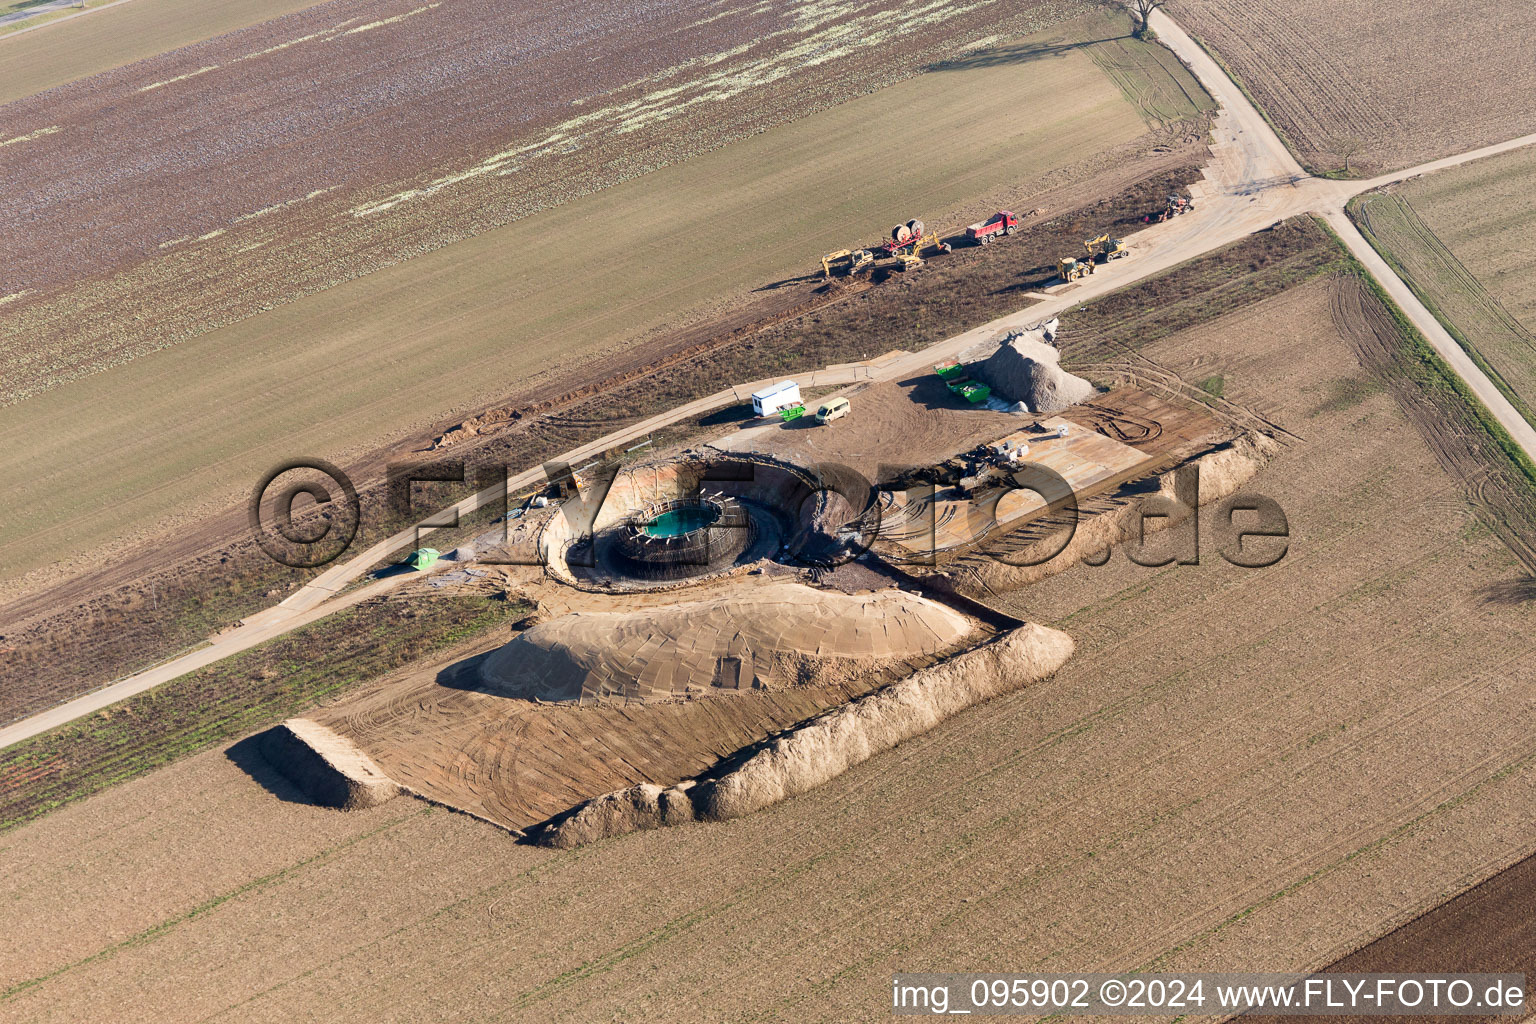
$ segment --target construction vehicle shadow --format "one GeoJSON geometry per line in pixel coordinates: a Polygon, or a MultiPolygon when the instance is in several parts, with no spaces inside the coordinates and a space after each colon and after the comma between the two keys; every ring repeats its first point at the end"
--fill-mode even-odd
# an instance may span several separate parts
{"type": "Polygon", "coordinates": [[[1097,44],[1132,38],[1128,35],[1075,42],[1047,42],[1009,45],[988,49],[981,52],[928,65],[926,71],[963,71],[1025,63],[1063,56],[1071,52],[1097,44]]]}
{"type": "Polygon", "coordinates": [[[990,295],[1002,295],[1032,291],[1060,283],[1056,266],[1038,266],[1027,269],[1021,279],[1013,283],[993,290],[990,295]]]}
{"type": "Polygon", "coordinates": [[[761,285],[753,289],[754,292],[767,292],[797,285],[812,283],[822,278],[822,274],[814,272],[789,277],[776,281],[761,285]]]}
{"type": "Polygon", "coordinates": [[[1536,576],[1526,575],[1515,579],[1488,584],[1477,591],[1485,604],[1498,605],[1518,605],[1536,602],[1536,576]]]}

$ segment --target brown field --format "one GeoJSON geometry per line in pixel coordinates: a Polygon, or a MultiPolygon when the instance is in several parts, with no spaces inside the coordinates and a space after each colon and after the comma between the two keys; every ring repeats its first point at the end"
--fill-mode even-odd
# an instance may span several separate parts
{"type": "MultiPolygon", "coordinates": [[[[1536,895],[1536,858],[1529,857],[1327,967],[1329,972],[1402,973],[1423,971],[1524,973],[1528,978],[1536,968],[1536,932],[1528,909],[1536,895]]],[[[1459,1016],[1454,1021],[1484,1024],[1507,1018],[1459,1016]]],[[[1348,1024],[1364,1024],[1368,1017],[1338,1017],[1348,1024]]]]}
{"type": "MultiPolygon", "coordinates": [[[[1419,368],[1391,322],[1351,276],[1323,276],[1264,297],[1235,298],[1220,255],[1112,299],[1093,321],[1118,358],[1077,364],[1192,387],[1220,375],[1223,402],[1275,425],[1285,446],[1252,487],[1280,501],[1292,527],[1288,556],[1267,570],[1237,569],[1206,549],[1200,565],[1146,570],[1115,554],[1104,567],[1081,566],[1002,599],[1008,609],[1072,633],[1079,652],[1054,679],[969,712],[856,768],[832,784],[745,820],[636,834],[562,855],[518,845],[490,825],[405,800],[349,815],[316,810],[255,763],[245,771],[214,750],[0,837],[0,900],[15,909],[0,943],[0,1020],[51,1021],[116,1015],[167,1020],[365,1020],[438,1016],[449,1006],[510,1020],[885,1019],[893,970],[1290,969],[1324,966],[1520,858],[1536,841],[1526,808],[1536,793],[1536,655],[1528,644],[1536,603],[1520,596],[1528,571],[1486,524],[1489,495],[1465,469],[1476,456],[1495,485],[1505,471],[1419,368]],[[1234,310],[1209,322],[1160,334],[1137,323],[1149,295],[1196,291],[1205,282],[1204,304],[1234,310]]],[[[1288,270],[1284,259],[1248,277],[1276,281],[1288,270]]],[[[1499,510],[1505,525],[1528,531],[1533,520],[1499,510]]]]}
{"type": "Polygon", "coordinates": [[[1536,210],[1536,155],[1523,149],[1416,179],[1363,197],[1352,204],[1351,214],[1463,347],[1469,350],[1526,418],[1536,422],[1536,258],[1531,229],[1536,210]]]}
{"type": "MultiPolygon", "coordinates": [[[[86,547],[134,539],[225,505],[274,461],[302,451],[342,460],[505,398],[516,387],[541,387],[558,371],[586,367],[731,296],[801,276],[828,247],[878,236],[883,224],[922,210],[930,222],[960,224],[1002,199],[1024,206],[1069,180],[1187,136],[1149,130],[1141,112],[1084,52],[1069,48],[1058,54],[935,71],[302,299],[179,344],[145,353],[135,331],[160,346],[176,336],[158,317],[181,307],[132,277],[141,268],[169,268],[179,246],[80,288],[129,288],[137,297],[85,299],[73,285],[53,297],[46,287],[0,308],[14,336],[9,364],[25,388],[137,356],[105,372],[92,372],[0,411],[0,434],[15,457],[48,469],[7,493],[0,534],[9,580],[56,560],[56,540],[86,547]],[[105,309],[106,348],[33,340],[54,299],[70,330],[89,320],[80,310],[105,309]],[[889,145],[915,118],[927,127],[896,161],[888,161],[889,145]],[[148,311],[122,334],[110,329],[126,307],[148,311]]],[[[384,224],[393,216],[425,218],[435,232],[457,222],[439,206],[515,180],[491,175],[369,218],[341,216],[338,224],[384,224]]],[[[170,273],[163,279],[204,313],[221,305],[198,289],[205,276],[232,283],[235,302],[254,300],[261,288],[199,248],[197,275],[170,273]]],[[[215,247],[287,222],[287,208],[228,228],[215,247]]],[[[262,282],[282,278],[266,247],[230,257],[260,261],[262,282]]],[[[17,147],[63,144],[63,130],[17,147]]],[[[123,223],[159,224],[141,209],[123,223]]],[[[124,239],[127,256],[153,243],[124,239]]],[[[341,190],[318,198],[324,202],[361,192],[341,190]]],[[[292,241],[305,253],[313,232],[292,241]]]]}
{"type": "MultiPolygon", "coordinates": [[[[31,740],[0,749],[0,832],[129,778],[301,712],[402,666],[456,647],[526,613],[527,607],[496,595],[404,601],[372,600],[257,648],[209,666],[31,740]]],[[[59,699],[22,675],[6,697],[16,712],[36,712],[51,706],[59,699]]]]}
{"type": "MultiPolygon", "coordinates": [[[[977,11],[896,4],[801,6],[793,14],[689,21],[698,11],[638,22],[621,32],[569,18],[557,7],[521,10],[517,19],[499,19],[470,0],[414,8],[398,0],[355,0],[324,6],[111,72],[10,106],[15,161],[0,171],[0,215],[26,215],[29,231],[7,236],[0,293],[7,300],[0,395],[10,402],[660,168],[909,77],[936,58],[964,50],[984,28],[1005,39],[1059,22],[1060,11],[992,0],[977,11]],[[517,82],[521,103],[507,105],[507,81],[517,82]]],[[[1123,43],[1098,92],[1053,80],[1055,124],[1089,116],[1115,144],[1141,116],[1161,124],[1194,114],[1199,87],[1143,43],[1123,43]],[[1129,101],[1112,110],[1099,104],[1118,94],[1129,101]]],[[[1041,170],[1054,169],[1064,141],[997,110],[950,111],[975,120],[976,141],[951,134],[952,124],[917,105],[905,126],[869,124],[869,160],[889,161],[894,138],[909,165],[932,163],[936,144],[988,160],[999,147],[1035,150],[1041,170]]],[[[1056,29],[943,68],[978,92],[1051,65],[1093,66],[1098,49],[1061,44],[1056,29]]],[[[541,245],[543,235],[579,231],[587,249],[642,247],[609,228],[609,217],[572,214],[547,226],[529,225],[528,244],[541,245]]],[[[717,253],[758,245],[736,223],[763,214],[720,204],[692,243],[717,253]]],[[[663,205],[632,212],[646,239],[661,244],[670,216],[663,205]]],[[[1102,16],[1069,23],[1080,39],[1124,26],[1102,16]]],[[[858,177],[857,167],[830,165],[809,168],[826,181],[858,177]]],[[[798,225],[792,216],[776,224],[783,242],[798,225]]]]}
{"type": "Polygon", "coordinates": [[[1536,107],[1529,102],[1536,78],[1526,42],[1536,31],[1536,7],[1490,0],[1474,0],[1449,10],[1429,4],[1408,8],[1365,0],[1176,0],[1168,10],[1233,72],[1305,166],[1318,173],[1342,168],[1341,140],[1360,140],[1350,171],[1373,173],[1412,165],[1536,132],[1536,107]]]}

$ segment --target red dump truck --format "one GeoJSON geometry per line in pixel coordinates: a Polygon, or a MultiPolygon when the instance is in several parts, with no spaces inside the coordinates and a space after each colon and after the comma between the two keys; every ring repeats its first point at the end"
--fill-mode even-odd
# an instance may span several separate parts
{"type": "Polygon", "coordinates": [[[969,225],[966,230],[966,236],[972,242],[987,246],[997,235],[1011,235],[1016,229],[1018,220],[1015,214],[1009,211],[1000,211],[984,222],[969,225]]]}

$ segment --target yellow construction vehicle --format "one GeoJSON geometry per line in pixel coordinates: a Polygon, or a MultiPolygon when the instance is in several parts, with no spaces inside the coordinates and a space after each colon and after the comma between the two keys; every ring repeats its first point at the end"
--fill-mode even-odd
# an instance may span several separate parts
{"type": "Polygon", "coordinates": [[[845,249],[828,253],[822,259],[824,278],[830,278],[836,274],[851,275],[880,260],[895,260],[898,271],[920,267],[924,261],[922,253],[932,246],[937,253],[951,252],[950,244],[942,241],[937,234],[927,233],[922,220],[914,219],[896,226],[892,230],[890,239],[882,244],[866,249],[851,250],[845,249]]]}
{"type": "Polygon", "coordinates": [[[835,273],[852,275],[872,263],[876,257],[868,249],[853,250],[843,249],[826,254],[822,259],[824,278],[830,278],[835,273]]]}
{"type": "Polygon", "coordinates": [[[1094,272],[1094,264],[1092,258],[1081,260],[1068,257],[1059,260],[1058,269],[1059,275],[1063,281],[1070,282],[1094,272]]]}
{"type": "Polygon", "coordinates": [[[903,225],[898,224],[892,229],[891,239],[882,246],[883,254],[898,261],[898,269],[905,270],[922,266],[924,261],[920,252],[932,245],[937,253],[949,253],[952,247],[940,239],[936,233],[926,233],[924,222],[915,218],[903,225]]]}
{"type": "Polygon", "coordinates": [[[1084,242],[1089,259],[1103,262],[1124,257],[1129,255],[1129,250],[1121,239],[1113,239],[1106,233],[1084,242]]]}

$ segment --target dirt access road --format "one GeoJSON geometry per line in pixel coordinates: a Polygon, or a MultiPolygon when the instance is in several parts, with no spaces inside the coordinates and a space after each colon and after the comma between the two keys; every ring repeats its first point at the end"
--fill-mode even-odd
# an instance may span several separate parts
{"type": "Polygon", "coordinates": [[[43,4],[6,14],[0,15],[0,27],[44,14],[50,13],[78,6],[80,0],[49,0],[43,4]]]}
{"type": "MultiPolygon", "coordinates": [[[[1212,162],[1205,170],[1206,180],[1194,186],[1196,212],[1127,237],[1134,258],[1107,265],[1085,281],[1053,287],[1032,306],[919,351],[885,362],[867,372],[851,370],[847,381],[830,377],[825,383],[901,379],[987,340],[1001,330],[1033,324],[1298,215],[1321,215],[1433,346],[1530,457],[1536,461],[1536,430],[1519,414],[1355,228],[1344,213],[1344,204],[1354,195],[1388,184],[1536,143],[1534,134],[1368,180],[1340,181],[1308,176],[1252,104],[1209,54],[1163,12],[1154,12],[1152,26],[1162,41],[1185,62],[1221,106],[1213,131],[1212,162]]],[[[416,531],[405,531],[322,573],[298,592],[197,651],[0,730],[0,748],[17,743],[188,672],[244,650],[354,603],[353,595],[338,594],[379,561],[415,542],[416,531]]],[[[740,400],[756,382],[697,401],[579,448],[562,458],[568,464],[578,466],[599,452],[637,439],[660,426],[740,400]]],[[[461,516],[499,498],[498,490],[488,489],[456,504],[461,516]]],[[[535,483],[538,470],[508,481],[511,491],[535,483]]]]}

